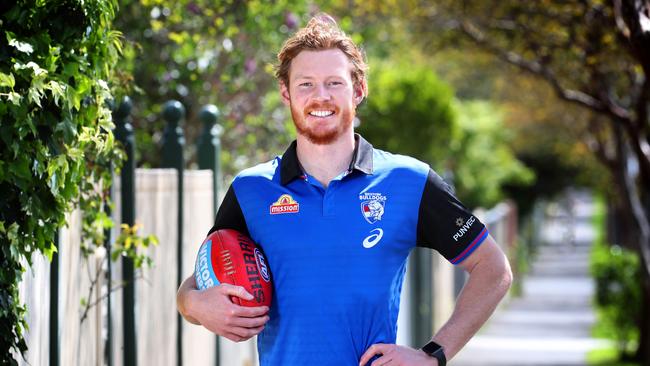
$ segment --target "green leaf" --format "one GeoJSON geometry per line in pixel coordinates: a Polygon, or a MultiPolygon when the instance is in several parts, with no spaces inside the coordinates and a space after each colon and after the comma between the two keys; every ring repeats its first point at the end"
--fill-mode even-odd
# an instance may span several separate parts
{"type": "Polygon", "coordinates": [[[75,129],[75,125],[73,121],[66,117],[62,121],[57,124],[55,128],[55,132],[59,132],[63,133],[64,143],[70,143],[73,139],[77,137],[77,130],[75,129]]]}
{"type": "Polygon", "coordinates": [[[47,85],[48,89],[52,92],[52,96],[54,97],[55,101],[55,105],[59,106],[59,98],[64,97],[65,93],[66,85],[58,82],[54,80],[51,80],[47,85]]]}
{"type": "Polygon", "coordinates": [[[39,65],[32,61],[31,61],[26,64],[23,64],[19,62],[14,64],[14,69],[16,70],[20,70],[31,69],[35,77],[40,77],[48,74],[47,70],[41,68],[39,65]]]}
{"type": "Polygon", "coordinates": [[[81,95],[72,87],[67,87],[65,91],[66,97],[67,102],[68,100],[69,107],[70,107],[77,111],[80,109],[81,103],[81,95]]]}
{"type": "Polygon", "coordinates": [[[15,85],[15,79],[12,73],[6,74],[0,72],[0,87],[6,86],[13,89],[15,85]]]}
{"type": "Polygon", "coordinates": [[[70,158],[75,161],[80,160],[83,158],[84,154],[82,150],[77,148],[69,148],[66,154],[68,158],[70,158]]]}
{"type": "Polygon", "coordinates": [[[22,98],[19,93],[13,92],[9,92],[7,96],[9,101],[13,104],[17,106],[20,105],[20,102],[22,98]]]}
{"type": "Polygon", "coordinates": [[[12,256],[19,258],[20,256],[17,252],[13,252],[18,245],[18,235],[19,225],[15,222],[10,225],[8,230],[6,231],[7,237],[8,238],[11,245],[12,252],[12,256]]]}
{"type": "Polygon", "coordinates": [[[47,169],[48,175],[48,185],[53,195],[58,196],[60,188],[62,188],[65,183],[65,177],[69,168],[67,156],[62,154],[57,156],[49,161],[47,169]]]}
{"type": "Polygon", "coordinates": [[[42,249],[43,253],[48,259],[51,263],[52,260],[52,257],[54,253],[58,252],[58,250],[56,246],[52,244],[48,247],[42,249]]]}
{"type": "Polygon", "coordinates": [[[34,103],[40,107],[42,107],[41,103],[42,91],[39,90],[35,88],[30,88],[28,91],[28,100],[34,103]]]}
{"type": "Polygon", "coordinates": [[[14,39],[10,39],[12,40],[9,40],[9,45],[14,47],[19,51],[28,54],[30,54],[34,52],[33,46],[30,44],[25,42],[21,42],[14,39]]]}
{"type": "Polygon", "coordinates": [[[31,179],[31,174],[29,166],[29,161],[26,156],[22,155],[23,156],[19,155],[14,164],[10,165],[9,168],[10,173],[13,173],[16,177],[24,179],[31,179]]]}
{"type": "Polygon", "coordinates": [[[147,241],[155,246],[157,246],[159,243],[158,238],[154,235],[151,235],[147,236],[147,241]]]}
{"type": "Polygon", "coordinates": [[[111,260],[113,261],[117,261],[117,260],[120,256],[121,255],[121,251],[117,250],[111,253],[111,260]]]}

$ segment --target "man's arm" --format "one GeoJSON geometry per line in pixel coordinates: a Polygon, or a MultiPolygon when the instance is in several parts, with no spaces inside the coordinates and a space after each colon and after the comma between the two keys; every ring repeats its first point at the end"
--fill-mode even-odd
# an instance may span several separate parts
{"type": "Polygon", "coordinates": [[[251,301],[254,297],[242,287],[224,283],[201,291],[196,288],[194,276],[189,276],[180,286],[177,293],[177,308],[180,314],[188,321],[194,324],[203,326],[212,332],[225,337],[233,341],[238,342],[246,340],[261,332],[269,318],[267,314],[269,309],[267,306],[253,307],[245,307],[234,304],[231,299],[232,296],[251,301]]]}
{"type": "MultiPolygon", "coordinates": [[[[469,278],[457,300],[454,310],[450,318],[432,338],[437,343],[443,346],[446,357],[449,361],[463,347],[488,319],[509,289],[512,281],[512,275],[509,263],[506,257],[492,237],[488,235],[484,242],[470,255],[458,265],[469,273],[469,278]]],[[[366,351],[360,361],[360,365],[365,365],[374,355],[383,354],[373,364],[377,362],[382,365],[437,365],[437,360],[427,355],[423,351],[401,346],[384,344],[375,344],[366,351]]]]}
{"type": "MultiPolygon", "coordinates": [[[[177,293],[177,308],[180,314],[188,321],[194,324],[203,326],[214,333],[225,337],[236,342],[246,340],[260,333],[269,318],[267,314],[269,309],[265,306],[257,307],[245,307],[237,305],[232,302],[231,297],[237,297],[247,300],[252,300],[253,296],[242,287],[223,283],[200,292],[196,287],[194,276],[190,275],[180,286],[177,293]]],[[[209,233],[219,229],[227,228],[236,230],[248,236],[249,234],[244,217],[233,188],[231,184],[220,207],[213,227],[209,233]]]]}
{"type": "Polygon", "coordinates": [[[458,298],[453,312],[450,318],[432,339],[444,347],[445,354],[449,360],[460,350],[488,319],[507,292],[512,282],[512,273],[508,260],[492,237],[488,236],[475,252],[458,265],[469,273],[469,278],[458,298]]]}

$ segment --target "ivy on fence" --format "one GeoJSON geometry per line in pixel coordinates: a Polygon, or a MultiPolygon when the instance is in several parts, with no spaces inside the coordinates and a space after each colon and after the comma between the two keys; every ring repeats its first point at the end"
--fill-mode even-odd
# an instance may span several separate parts
{"type": "Polygon", "coordinates": [[[55,234],[65,222],[65,214],[75,206],[83,210],[83,238],[82,251],[87,254],[104,243],[104,229],[113,225],[104,211],[111,182],[111,164],[118,169],[124,156],[114,140],[111,112],[107,102],[112,99],[112,70],[121,52],[120,33],[111,29],[117,4],[116,0],[63,0],[59,1],[20,0],[0,5],[0,177],[0,301],[0,365],[17,365],[11,354],[18,355],[27,351],[24,339],[26,310],[18,298],[18,284],[33,255],[44,254],[51,258],[57,249],[54,242],[55,234]]]}

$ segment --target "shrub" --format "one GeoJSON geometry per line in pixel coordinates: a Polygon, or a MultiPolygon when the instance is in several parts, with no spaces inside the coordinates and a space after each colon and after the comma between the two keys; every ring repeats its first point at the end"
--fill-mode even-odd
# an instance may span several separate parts
{"type": "Polygon", "coordinates": [[[619,354],[621,359],[626,359],[633,352],[639,338],[639,331],[638,326],[641,316],[642,290],[639,285],[642,275],[639,257],[635,252],[617,246],[605,244],[603,214],[596,216],[598,236],[592,250],[590,268],[596,283],[595,303],[598,317],[597,335],[610,338],[616,341],[619,354]]]}
{"type": "Polygon", "coordinates": [[[19,0],[0,4],[0,156],[0,296],[0,365],[18,364],[10,355],[24,352],[27,348],[22,335],[26,326],[24,318],[26,310],[19,300],[17,284],[34,253],[50,256],[56,251],[54,240],[56,232],[65,222],[65,214],[76,204],[84,211],[84,235],[86,241],[82,250],[91,251],[93,246],[103,244],[103,229],[111,223],[104,213],[103,204],[110,181],[110,163],[119,164],[122,155],[113,140],[111,114],[106,102],[112,97],[110,86],[111,67],[117,62],[120,49],[119,33],[110,29],[116,6],[115,0],[61,0],[57,1],[19,0]]]}

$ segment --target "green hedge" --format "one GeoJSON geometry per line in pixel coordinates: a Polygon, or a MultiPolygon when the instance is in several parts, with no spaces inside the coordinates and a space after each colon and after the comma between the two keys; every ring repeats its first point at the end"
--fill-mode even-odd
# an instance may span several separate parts
{"type": "Polygon", "coordinates": [[[620,359],[626,359],[634,353],[638,344],[639,336],[639,330],[638,325],[641,318],[642,290],[639,284],[642,278],[641,265],[637,253],[616,245],[606,243],[605,235],[604,206],[601,199],[594,221],[597,231],[597,237],[591,255],[590,269],[596,283],[595,303],[597,315],[597,324],[595,331],[595,336],[612,339],[616,342],[620,359]]]}

